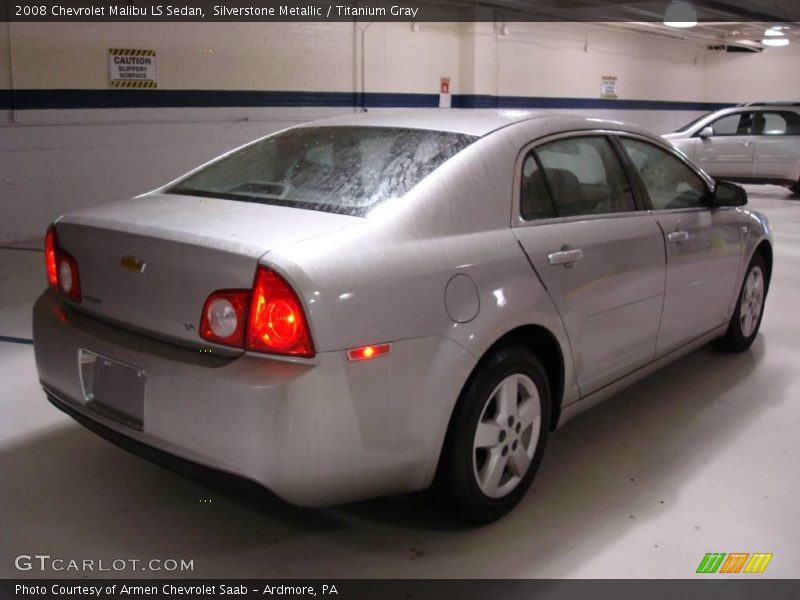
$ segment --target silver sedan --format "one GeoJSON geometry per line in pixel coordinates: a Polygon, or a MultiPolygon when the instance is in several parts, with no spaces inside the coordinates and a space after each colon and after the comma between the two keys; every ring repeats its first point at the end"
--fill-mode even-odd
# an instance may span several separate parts
{"type": "Polygon", "coordinates": [[[312,507],[395,493],[428,490],[434,501],[471,522],[486,523],[508,512],[524,496],[542,460],[548,433],[575,415],[676,358],[708,342],[728,351],[745,351],[758,333],[772,268],[771,232],[765,216],[746,209],[746,193],[734,183],[715,182],[668,143],[642,129],[611,121],[519,111],[415,110],[349,116],[286,129],[233,151],[152,193],[61,216],[45,238],[48,287],[34,306],[35,353],[40,380],[51,402],[91,429],[150,458],[209,468],[255,482],[290,502],[312,507]]]}

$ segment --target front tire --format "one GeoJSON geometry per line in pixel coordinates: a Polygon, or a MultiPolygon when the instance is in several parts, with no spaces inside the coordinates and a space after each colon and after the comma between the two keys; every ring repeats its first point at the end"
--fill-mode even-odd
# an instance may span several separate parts
{"type": "Polygon", "coordinates": [[[750,347],[758,333],[763,314],[768,285],[766,264],[762,256],[757,252],[753,257],[748,267],[734,312],[725,335],[714,342],[715,346],[720,350],[732,352],[741,352],[750,347]]]}
{"type": "Polygon", "coordinates": [[[535,354],[523,346],[507,346],[497,350],[479,365],[462,392],[452,418],[431,494],[435,504],[444,511],[472,524],[487,524],[505,515],[515,507],[529,489],[543,456],[550,419],[550,391],[545,371],[535,354]]]}

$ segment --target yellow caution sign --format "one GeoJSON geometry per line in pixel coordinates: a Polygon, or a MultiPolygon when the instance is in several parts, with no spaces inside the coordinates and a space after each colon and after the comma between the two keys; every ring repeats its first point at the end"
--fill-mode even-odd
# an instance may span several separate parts
{"type": "Polygon", "coordinates": [[[156,51],[148,49],[128,49],[112,48],[108,50],[109,62],[110,83],[112,88],[134,88],[141,89],[157,87],[156,66],[156,51]]]}

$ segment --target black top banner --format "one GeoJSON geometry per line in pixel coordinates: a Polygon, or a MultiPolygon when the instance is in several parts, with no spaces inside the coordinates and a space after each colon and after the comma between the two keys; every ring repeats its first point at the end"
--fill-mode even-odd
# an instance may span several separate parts
{"type": "Polygon", "coordinates": [[[621,2],[598,0],[368,0],[351,1],[331,0],[318,1],[266,0],[177,0],[170,2],[155,0],[0,0],[4,5],[2,20],[16,22],[86,22],[99,21],[120,22],[131,21],[168,22],[305,21],[328,22],[363,21],[434,22],[516,21],[537,22],[661,22],[665,20],[708,22],[800,22],[800,0],[644,0],[621,2]]]}

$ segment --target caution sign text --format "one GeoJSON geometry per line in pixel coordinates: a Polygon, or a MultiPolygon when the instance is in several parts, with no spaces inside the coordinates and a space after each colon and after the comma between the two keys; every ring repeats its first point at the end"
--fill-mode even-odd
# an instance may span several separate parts
{"type": "Polygon", "coordinates": [[[156,54],[155,50],[131,49],[117,49],[111,48],[109,52],[110,86],[117,88],[157,88],[156,69],[156,54]]]}

